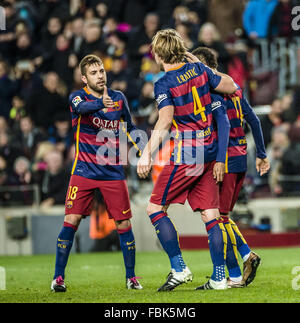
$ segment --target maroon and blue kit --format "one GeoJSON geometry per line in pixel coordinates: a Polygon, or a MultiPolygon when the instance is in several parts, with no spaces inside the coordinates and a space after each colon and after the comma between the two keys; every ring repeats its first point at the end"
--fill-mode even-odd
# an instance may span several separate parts
{"type": "MultiPolygon", "coordinates": [[[[136,128],[132,121],[127,101],[122,92],[108,89],[108,94],[114,102],[115,106],[109,109],[105,108],[102,99],[96,98],[84,88],[74,92],[70,96],[69,101],[76,147],[75,158],[72,169],[70,182],[66,198],[65,209],[66,214],[79,214],[85,216],[90,215],[91,207],[95,189],[99,189],[103,196],[110,218],[117,220],[129,219],[131,215],[129,196],[124,171],[124,161],[121,152],[122,146],[127,147],[127,143],[121,143],[121,136],[124,131],[125,137],[131,139],[136,137],[130,135],[136,128]]],[[[141,148],[139,144],[132,142],[138,150],[141,148]]],[[[125,158],[127,162],[127,154],[125,158]]]]}
{"type": "Polygon", "coordinates": [[[220,212],[226,214],[232,210],[238,198],[238,196],[243,184],[247,169],[247,143],[245,133],[243,127],[244,119],[250,125],[256,146],[257,153],[257,157],[262,159],[266,158],[266,154],[260,121],[244,96],[240,86],[238,89],[233,95],[221,95],[213,93],[212,96],[212,100],[220,102],[227,107],[227,113],[230,124],[230,132],[225,164],[225,174],[224,179],[220,187],[220,212]]]}
{"type": "Polygon", "coordinates": [[[194,211],[201,209],[219,208],[219,200],[218,186],[213,177],[213,169],[215,161],[225,162],[226,156],[226,149],[228,142],[229,124],[225,107],[219,102],[211,102],[210,90],[216,88],[220,82],[221,77],[213,73],[211,69],[200,63],[184,63],[177,68],[167,71],[164,76],[155,83],[155,97],[158,104],[158,110],[170,106],[174,107],[174,114],[171,134],[174,141],[174,150],[170,162],[163,169],[159,176],[151,195],[150,202],[160,205],[168,205],[172,203],[183,203],[187,200],[194,211]],[[214,127],[213,119],[217,120],[218,128],[222,133],[221,140],[217,141],[217,134],[214,127]]]}

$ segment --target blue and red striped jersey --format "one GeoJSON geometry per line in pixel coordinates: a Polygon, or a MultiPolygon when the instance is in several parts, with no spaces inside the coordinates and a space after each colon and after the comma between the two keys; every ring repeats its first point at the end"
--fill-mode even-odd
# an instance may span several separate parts
{"type": "Polygon", "coordinates": [[[256,146],[257,152],[257,157],[262,158],[266,158],[266,153],[260,123],[260,121],[244,96],[242,89],[238,86],[237,91],[231,95],[223,95],[212,93],[212,101],[220,101],[227,107],[227,113],[230,124],[230,131],[228,147],[226,156],[225,169],[226,173],[232,173],[247,172],[247,142],[244,130],[244,121],[245,119],[251,128],[256,146]]]}
{"type": "Polygon", "coordinates": [[[127,100],[122,92],[108,89],[108,94],[114,102],[115,106],[109,109],[105,108],[102,99],[96,98],[85,88],[72,93],[69,98],[70,109],[72,118],[72,126],[74,133],[76,145],[75,158],[72,169],[72,174],[96,180],[125,180],[124,165],[127,161],[127,136],[139,151],[142,143],[140,132],[133,133],[134,130],[138,130],[132,121],[127,100]],[[125,147],[125,155],[121,154],[122,147],[125,147]],[[133,140],[138,138],[138,144],[133,140]],[[126,142],[121,141],[125,138],[126,142]]]}
{"type": "MultiPolygon", "coordinates": [[[[202,163],[204,163],[216,160],[218,152],[218,146],[216,140],[216,133],[214,129],[211,101],[210,90],[216,88],[221,81],[221,77],[213,73],[213,71],[202,63],[183,63],[178,68],[167,71],[164,76],[157,81],[154,86],[155,98],[158,104],[158,110],[168,106],[174,106],[174,112],[173,123],[171,129],[174,138],[175,146],[172,160],[176,163],[191,164],[198,163],[198,156],[195,160],[196,153],[202,156],[202,163]]],[[[226,116],[226,111],[224,106],[219,107],[224,110],[226,116]]],[[[225,161],[226,148],[225,147],[224,160],[225,161]]]]}

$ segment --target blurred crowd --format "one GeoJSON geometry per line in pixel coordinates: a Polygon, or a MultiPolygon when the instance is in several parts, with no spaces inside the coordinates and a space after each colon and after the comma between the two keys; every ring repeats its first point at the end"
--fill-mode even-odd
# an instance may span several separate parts
{"type": "MultiPolygon", "coordinates": [[[[255,48],[255,40],[260,38],[285,37],[298,37],[298,31],[291,30],[291,8],[299,4],[300,0],[146,0],[6,0],[0,2],[5,11],[6,29],[0,32],[0,186],[17,186],[38,183],[43,207],[64,203],[74,152],[74,145],[68,105],[68,95],[83,86],[78,64],[85,55],[93,53],[102,58],[107,74],[109,88],[123,91],[128,99],[132,114],[138,126],[149,133],[158,117],[153,94],[153,83],[163,75],[152,56],[150,45],[153,35],[161,28],[173,27],[182,35],[188,49],[192,50],[199,46],[209,47],[217,54],[220,71],[227,73],[246,91],[251,91],[251,57],[255,48]]],[[[271,112],[262,118],[264,135],[273,167],[272,172],[266,180],[269,194],[281,195],[289,189],[300,192],[300,180],[282,183],[282,175],[300,175],[300,167],[296,163],[300,162],[300,120],[298,116],[299,88],[293,88],[286,95],[271,102],[271,112]]],[[[30,205],[33,201],[32,195],[24,190],[17,193],[0,191],[0,204],[8,204],[12,201],[30,205]]],[[[133,184],[133,194],[137,189],[137,184],[133,184]]],[[[134,176],[135,171],[129,170],[128,174],[134,176]]]]}

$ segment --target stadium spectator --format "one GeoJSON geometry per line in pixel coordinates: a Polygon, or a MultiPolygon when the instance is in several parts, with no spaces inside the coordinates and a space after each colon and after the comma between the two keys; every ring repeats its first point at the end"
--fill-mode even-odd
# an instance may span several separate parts
{"type": "Polygon", "coordinates": [[[243,14],[245,7],[244,1],[238,0],[221,0],[223,1],[215,0],[209,0],[207,6],[208,4],[208,20],[214,24],[218,30],[220,34],[220,39],[226,43],[230,38],[235,37],[236,30],[242,30],[243,26],[243,22],[242,20],[243,14]]]}
{"type": "Polygon", "coordinates": [[[62,28],[63,28],[61,19],[58,17],[53,16],[48,19],[46,19],[47,22],[46,27],[43,28],[41,35],[41,39],[40,43],[44,54],[45,59],[49,58],[49,57],[52,53],[54,49],[57,36],[62,32],[62,28]]]}
{"type": "Polygon", "coordinates": [[[264,115],[261,119],[261,123],[263,134],[265,146],[266,148],[270,144],[271,140],[272,129],[282,123],[282,116],[281,118],[282,111],[281,102],[279,98],[275,98],[272,103],[271,106],[270,112],[266,115],[264,115]]]}
{"type": "Polygon", "coordinates": [[[100,52],[103,55],[106,51],[106,46],[101,36],[102,36],[102,30],[99,19],[93,19],[91,20],[87,20],[84,25],[83,34],[84,39],[82,43],[78,52],[78,59],[80,60],[85,56],[92,53],[96,52],[100,52]]]}
{"type": "Polygon", "coordinates": [[[9,130],[9,128],[7,120],[2,116],[0,116],[0,137],[2,133],[7,133],[9,130]]]}
{"type": "MultiPolygon", "coordinates": [[[[7,185],[7,181],[9,173],[8,169],[7,164],[6,158],[4,156],[0,155],[0,187],[7,185]]],[[[0,191],[0,204],[1,206],[6,205],[10,197],[6,192],[0,191]]]]}
{"type": "Polygon", "coordinates": [[[109,56],[113,56],[121,58],[124,62],[124,64],[127,60],[127,53],[126,48],[128,40],[126,33],[120,31],[116,31],[108,35],[108,37],[106,43],[108,47],[107,48],[106,52],[109,56]]]}
{"type": "Polygon", "coordinates": [[[220,36],[219,32],[216,27],[216,26],[211,23],[207,22],[207,23],[203,24],[199,31],[198,38],[198,42],[195,47],[195,48],[200,47],[207,47],[213,50],[217,56],[219,67],[219,71],[225,73],[227,73],[228,67],[228,63],[230,58],[229,54],[224,45],[224,43],[220,40],[220,36]]]}
{"type": "MultiPolygon", "coordinates": [[[[23,32],[18,35],[16,41],[16,47],[14,53],[14,59],[13,66],[17,63],[20,69],[25,69],[26,68],[28,69],[30,64],[32,64],[36,67],[40,66],[41,65],[43,61],[42,52],[40,48],[34,44],[30,36],[27,32],[23,32]]],[[[33,68],[32,66],[31,69],[33,68]]]]}
{"type": "Polygon", "coordinates": [[[24,98],[20,95],[15,95],[12,100],[12,106],[10,110],[9,116],[10,120],[10,125],[11,125],[13,129],[17,129],[19,125],[19,123],[22,117],[24,117],[26,114],[25,106],[25,102],[24,98]]]}
{"type": "Polygon", "coordinates": [[[266,38],[268,36],[269,26],[270,20],[277,4],[279,0],[250,0],[247,5],[244,12],[243,19],[243,25],[247,35],[252,39],[262,38],[266,38]]]}
{"type": "Polygon", "coordinates": [[[7,167],[9,171],[12,170],[13,164],[17,157],[21,155],[22,155],[22,151],[15,147],[10,143],[10,139],[9,135],[5,132],[2,132],[0,135],[0,155],[4,157],[7,163],[7,167]]]}
{"type": "Polygon", "coordinates": [[[78,60],[70,45],[70,41],[63,33],[57,36],[55,48],[53,54],[51,58],[51,70],[56,72],[60,78],[66,84],[70,87],[72,83],[73,74],[73,70],[77,64],[78,60]]]}
{"type": "Polygon", "coordinates": [[[124,64],[123,60],[117,57],[115,58],[114,58],[112,62],[112,66],[111,70],[107,73],[107,82],[108,86],[114,90],[118,90],[123,92],[126,93],[128,85],[128,74],[126,70],[124,68],[124,64]]]}
{"type": "Polygon", "coordinates": [[[139,28],[136,32],[134,32],[132,36],[129,40],[128,46],[129,60],[129,64],[135,76],[138,76],[141,66],[142,59],[143,57],[151,55],[150,47],[152,38],[159,28],[160,27],[159,16],[155,13],[150,13],[146,15],[144,21],[143,26],[139,28]]]}
{"type": "Polygon", "coordinates": [[[75,53],[78,54],[81,45],[83,41],[83,33],[84,21],[82,17],[76,17],[71,21],[72,33],[72,48],[75,53]]]}
{"type": "Polygon", "coordinates": [[[47,168],[40,176],[39,183],[41,188],[42,198],[41,207],[49,207],[58,204],[64,204],[68,183],[69,177],[69,173],[65,170],[63,160],[63,155],[58,151],[51,151],[45,155],[45,160],[47,164],[47,168]]]}
{"type": "Polygon", "coordinates": [[[16,35],[15,34],[15,28],[17,24],[18,20],[14,6],[9,1],[5,1],[0,5],[4,8],[5,12],[6,26],[5,30],[0,30],[0,57],[4,58],[9,59],[13,58],[14,43],[16,35]]]}
{"type": "Polygon", "coordinates": [[[61,152],[65,157],[73,141],[73,135],[72,130],[70,126],[71,124],[69,116],[70,115],[63,112],[57,114],[54,119],[54,126],[50,127],[49,132],[49,136],[48,140],[56,145],[56,149],[61,152]]]}
{"type": "MultiPolygon", "coordinates": [[[[11,186],[15,186],[28,185],[32,184],[33,182],[32,174],[30,170],[30,162],[25,156],[19,156],[15,161],[13,167],[13,171],[10,175],[7,180],[7,185],[11,186]]],[[[10,202],[14,204],[26,205],[31,205],[33,202],[33,195],[30,189],[22,188],[24,189],[8,192],[10,202]]]]}
{"type": "Polygon", "coordinates": [[[40,127],[43,131],[47,132],[49,126],[54,123],[54,117],[57,112],[63,111],[67,109],[67,103],[65,98],[63,98],[59,93],[58,95],[60,83],[59,85],[60,80],[58,76],[55,72],[48,72],[45,76],[43,83],[43,87],[37,91],[33,92],[27,103],[26,109],[29,114],[37,127],[40,127]]]}
{"type": "Polygon", "coordinates": [[[289,37],[291,37],[293,33],[292,26],[292,17],[291,13],[292,11],[293,5],[291,0],[279,0],[279,1],[271,17],[268,30],[268,36],[289,37]]]}
{"type": "Polygon", "coordinates": [[[177,31],[183,39],[188,50],[192,50],[194,47],[194,42],[191,38],[191,24],[182,22],[182,23],[177,24],[175,29],[177,30],[177,31]]]}
{"type": "Polygon", "coordinates": [[[23,155],[31,160],[33,159],[38,143],[42,141],[46,140],[46,136],[37,128],[34,125],[32,119],[28,116],[24,116],[20,118],[19,127],[18,131],[12,136],[12,145],[13,145],[22,152],[23,155]]]}
{"type": "Polygon", "coordinates": [[[9,113],[11,105],[11,102],[13,97],[16,92],[16,86],[15,82],[10,79],[8,75],[9,73],[9,68],[8,64],[4,61],[0,59],[0,101],[1,103],[0,116],[4,116],[7,120],[9,117],[9,113]]]}

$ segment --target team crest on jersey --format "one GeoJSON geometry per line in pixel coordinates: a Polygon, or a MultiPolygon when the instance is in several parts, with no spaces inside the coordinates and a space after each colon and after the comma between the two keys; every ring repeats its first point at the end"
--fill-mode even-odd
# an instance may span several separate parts
{"type": "Polygon", "coordinates": [[[158,105],[164,100],[167,99],[167,95],[165,94],[161,94],[157,97],[156,101],[158,105]]]}
{"type": "Polygon", "coordinates": [[[80,96],[77,96],[73,98],[72,103],[73,103],[76,108],[77,106],[81,101],[82,103],[82,98],[81,100],[80,96]]]}
{"type": "Polygon", "coordinates": [[[70,209],[71,208],[73,207],[73,201],[67,201],[66,206],[66,207],[70,209]]]}

